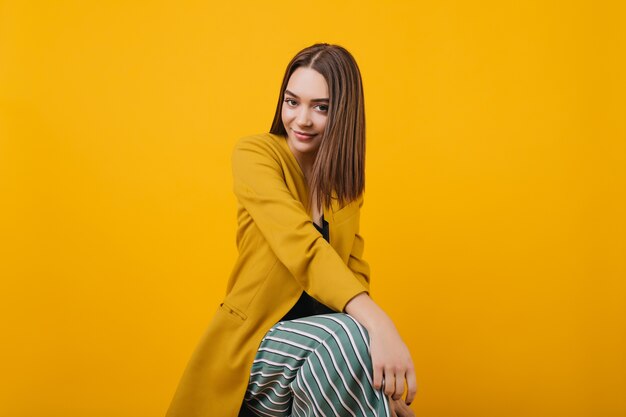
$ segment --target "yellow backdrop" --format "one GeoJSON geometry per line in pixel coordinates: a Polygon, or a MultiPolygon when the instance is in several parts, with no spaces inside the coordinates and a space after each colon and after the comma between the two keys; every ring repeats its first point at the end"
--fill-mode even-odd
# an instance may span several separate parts
{"type": "Polygon", "coordinates": [[[338,43],[354,53],[363,74],[367,113],[367,184],[361,225],[372,270],[372,295],[393,318],[411,349],[418,374],[418,395],[413,407],[418,416],[506,417],[626,417],[626,240],[625,15],[623,2],[533,1],[434,2],[292,1],[214,3],[210,2],[100,1],[0,1],[0,416],[163,416],[194,346],[221,300],[235,255],[236,202],[231,189],[230,150],[238,137],[269,130],[285,65],[297,51],[316,42],[338,43]]]}

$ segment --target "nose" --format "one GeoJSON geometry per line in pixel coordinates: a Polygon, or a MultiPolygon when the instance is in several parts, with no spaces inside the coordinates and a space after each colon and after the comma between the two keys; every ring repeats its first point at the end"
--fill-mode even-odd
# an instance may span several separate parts
{"type": "Polygon", "coordinates": [[[310,126],[311,124],[311,119],[310,119],[308,110],[303,105],[298,113],[296,120],[297,124],[301,126],[310,126]]]}

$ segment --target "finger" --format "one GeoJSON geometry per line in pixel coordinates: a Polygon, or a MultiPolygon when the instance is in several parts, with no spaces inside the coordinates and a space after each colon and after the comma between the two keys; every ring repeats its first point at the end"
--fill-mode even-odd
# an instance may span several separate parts
{"type": "Polygon", "coordinates": [[[374,365],[373,368],[373,380],[374,388],[377,390],[381,389],[382,385],[383,375],[383,367],[379,365],[374,365]]]}
{"type": "Polygon", "coordinates": [[[404,385],[405,375],[402,373],[397,373],[395,376],[395,392],[393,396],[394,401],[395,400],[399,400],[401,399],[405,389],[405,383],[404,385]]]}
{"type": "Polygon", "coordinates": [[[416,395],[417,390],[417,386],[416,379],[413,367],[412,367],[407,370],[406,374],[406,378],[408,391],[406,399],[406,404],[409,405],[412,403],[416,395]]]}
{"type": "Polygon", "coordinates": [[[397,416],[400,417],[405,417],[406,413],[402,407],[406,407],[402,401],[394,401],[395,405],[395,411],[397,416]]]}
{"type": "Polygon", "coordinates": [[[390,368],[385,368],[385,373],[384,378],[385,382],[384,387],[384,393],[389,396],[393,396],[395,392],[395,376],[393,372],[390,368]]]}
{"type": "Polygon", "coordinates": [[[388,399],[389,407],[391,415],[391,417],[399,417],[396,411],[397,406],[396,402],[387,397],[388,399]]]}
{"type": "Polygon", "coordinates": [[[402,401],[398,401],[396,404],[396,415],[399,417],[414,417],[415,415],[412,409],[411,409],[402,401]]]}

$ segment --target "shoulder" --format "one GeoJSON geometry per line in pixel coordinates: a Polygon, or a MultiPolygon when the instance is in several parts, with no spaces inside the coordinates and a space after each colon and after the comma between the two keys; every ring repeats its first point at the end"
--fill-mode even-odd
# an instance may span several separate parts
{"type": "Polygon", "coordinates": [[[279,141],[283,139],[281,137],[270,133],[260,133],[256,134],[248,135],[241,137],[235,141],[232,151],[234,153],[241,151],[256,151],[270,156],[273,155],[278,156],[281,152],[281,145],[279,141]]]}
{"type": "Polygon", "coordinates": [[[286,143],[280,143],[286,139],[281,136],[268,133],[261,133],[241,137],[236,140],[232,148],[231,157],[231,164],[234,173],[249,173],[252,175],[261,175],[265,173],[280,173],[282,176],[285,171],[290,171],[289,162],[289,157],[286,153],[287,146],[286,143]]]}

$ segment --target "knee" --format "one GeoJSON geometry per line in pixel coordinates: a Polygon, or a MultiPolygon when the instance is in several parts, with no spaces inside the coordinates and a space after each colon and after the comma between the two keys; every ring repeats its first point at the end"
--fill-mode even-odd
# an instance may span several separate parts
{"type": "Polygon", "coordinates": [[[364,326],[351,316],[345,313],[337,313],[329,315],[328,320],[332,322],[332,327],[334,334],[343,340],[352,344],[361,345],[369,345],[369,336],[367,331],[364,326]]]}

